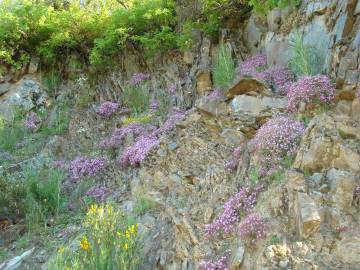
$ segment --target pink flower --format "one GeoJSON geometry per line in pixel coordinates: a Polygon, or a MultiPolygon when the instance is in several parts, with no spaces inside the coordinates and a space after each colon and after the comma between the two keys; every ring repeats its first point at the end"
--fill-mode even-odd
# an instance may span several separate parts
{"type": "Polygon", "coordinates": [[[144,81],[149,80],[150,78],[150,74],[140,73],[135,73],[131,76],[133,77],[127,82],[131,85],[137,85],[144,81]]]}
{"type": "Polygon", "coordinates": [[[247,216],[240,224],[238,230],[239,235],[242,240],[247,242],[250,246],[254,246],[259,239],[262,239],[266,237],[267,227],[264,220],[260,214],[256,213],[252,213],[247,216]]]}
{"type": "Polygon", "coordinates": [[[208,261],[204,261],[200,263],[199,268],[201,270],[228,270],[228,262],[231,255],[231,253],[229,250],[225,252],[225,254],[216,260],[208,261]]]}
{"type": "Polygon", "coordinates": [[[328,77],[324,75],[318,75],[314,76],[309,76],[301,77],[298,81],[294,83],[289,86],[287,91],[288,103],[288,110],[292,112],[297,112],[300,103],[304,103],[306,105],[319,102],[320,103],[330,103],[334,99],[335,87],[330,81],[328,77]]]}

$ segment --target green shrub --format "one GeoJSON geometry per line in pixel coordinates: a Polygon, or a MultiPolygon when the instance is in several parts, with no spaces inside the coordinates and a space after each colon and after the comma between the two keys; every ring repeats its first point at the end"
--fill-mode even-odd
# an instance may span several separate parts
{"type": "Polygon", "coordinates": [[[221,44],[219,49],[218,58],[218,62],[214,69],[213,70],[213,78],[215,86],[215,87],[219,88],[224,91],[227,88],[233,83],[235,72],[235,64],[233,58],[232,60],[231,52],[222,44],[221,44]]]}
{"type": "Polygon", "coordinates": [[[126,215],[110,205],[106,205],[102,206],[92,205],[89,210],[83,223],[84,232],[78,242],[78,248],[75,252],[71,247],[67,248],[62,247],[58,250],[58,254],[50,261],[49,269],[56,270],[72,269],[73,270],[97,270],[120,269],[134,270],[138,268],[140,262],[138,234],[138,226],[130,222],[126,215]]]}
{"type": "Polygon", "coordinates": [[[292,57],[289,63],[290,67],[294,73],[298,76],[309,76],[321,74],[324,63],[324,58],[318,50],[314,46],[305,44],[303,39],[301,35],[297,33],[291,38],[290,43],[292,50],[292,57]]]}
{"type": "Polygon", "coordinates": [[[260,15],[264,16],[265,15],[270,11],[275,8],[279,8],[282,9],[288,6],[290,6],[297,7],[301,2],[301,0],[249,0],[249,4],[253,9],[254,11],[260,15]]]}
{"type": "Polygon", "coordinates": [[[149,107],[150,100],[150,96],[148,88],[143,84],[135,85],[126,84],[123,88],[123,97],[126,104],[131,110],[133,114],[137,116],[138,115],[146,111],[149,107]]]}
{"type": "Polygon", "coordinates": [[[61,182],[64,177],[63,171],[54,169],[44,170],[35,170],[28,166],[24,171],[24,177],[26,193],[25,201],[26,205],[26,221],[29,231],[32,231],[36,229],[38,225],[43,224],[45,226],[49,218],[57,218],[61,207],[63,203],[63,198],[61,195],[61,182]]]}

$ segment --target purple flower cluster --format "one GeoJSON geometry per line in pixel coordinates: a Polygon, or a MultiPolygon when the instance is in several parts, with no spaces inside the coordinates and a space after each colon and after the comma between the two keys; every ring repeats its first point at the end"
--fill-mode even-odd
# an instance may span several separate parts
{"type": "Polygon", "coordinates": [[[214,261],[205,261],[200,263],[199,268],[201,270],[228,270],[228,261],[231,255],[231,253],[230,251],[226,251],[225,254],[216,260],[214,261]]]}
{"type": "Polygon", "coordinates": [[[109,117],[116,113],[119,109],[119,104],[115,102],[108,101],[104,101],[97,109],[97,113],[102,116],[107,117],[109,117]]]}
{"type": "Polygon", "coordinates": [[[317,75],[315,76],[305,76],[301,78],[296,82],[290,85],[287,90],[288,104],[288,110],[292,112],[297,112],[299,104],[303,103],[306,105],[318,102],[323,103],[329,103],[334,99],[335,87],[330,81],[328,77],[324,75],[317,75]]]}
{"type": "Polygon", "coordinates": [[[124,150],[119,161],[119,163],[123,166],[138,166],[146,157],[151,150],[159,145],[159,141],[156,137],[150,136],[143,136],[138,138],[134,144],[124,149],[124,150]]]}
{"type": "Polygon", "coordinates": [[[221,98],[225,97],[224,96],[222,92],[219,89],[215,89],[206,96],[211,100],[215,100],[221,98]]]}
{"type": "Polygon", "coordinates": [[[38,117],[35,113],[31,112],[26,118],[24,122],[24,126],[29,130],[34,130],[38,128],[40,123],[40,119],[38,117]]]}
{"type": "Polygon", "coordinates": [[[359,197],[360,199],[360,184],[358,184],[355,189],[354,191],[354,195],[355,197],[359,197]]]}
{"type": "Polygon", "coordinates": [[[266,69],[267,65],[267,58],[265,54],[259,54],[248,58],[239,65],[238,70],[239,74],[244,75],[249,75],[253,76],[266,69]]]}
{"type": "Polygon", "coordinates": [[[281,94],[285,94],[286,90],[290,83],[294,81],[294,75],[291,70],[283,66],[274,66],[267,68],[267,60],[266,55],[260,54],[251,57],[247,59],[242,63],[240,65],[238,69],[239,74],[252,76],[263,80],[269,84],[274,86],[275,89],[281,94]]]}
{"type": "Polygon", "coordinates": [[[168,118],[154,133],[155,136],[166,133],[167,132],[173,129],[176,125],[179,122],[185,118],[186,114],[185,112],[177,110],[174,110],[170,115],[168,118]]]}
{"type": "Polygon", "coordinates": [[[177,84],[176,83],[172,83],[169,88],[168,90],[171,95],[175,95],[177,91],[177,84]]]}
{"type": "Polygon", "coordinates": [[[267,121],[257,132],[251,142],[259,156],[260,174],[262,176],[270,176],[275,172],[283,159],[287,156],[291,156],[295,154],[301,139],[301,137],[305,130],[305,126],[302,122],[283,116],[275,116],[267,121]]]}
{"type": "Polygon", "coordinates": [[[232,157],[228,160],[225,163],[225,168],[231,171],[235,170],[237,168],[243,148],[242,146],[238,146],[240,147],[236,147],[233,151],[232,157]]]}
{"type": "Polygon", "coordinates": [[[53,160],[52,167],[54,168],[67,169],[68,167],[68,165],[66,161],[62,160],[55,160],[54,162],[53,160]]]}
{"type": "Polygon", "coordinates": [[[149,111],[152,113],[156,112],[158,110],[159,106],[159,102],[155,99],[153,99],[150,103],[149,107],[149,111]]]}
{"type": "Polygon", "coordinates": [[[271,85],[273,85],[277,92],[281,94],[285,94],[286,90],[289,86],[294,80],[295,79],[294,75],[291,71],[291,70],[285,67],[281,66],[273,66],[259,73],[257,76],[264,80],[271,85]]]}
{"type": "Polygon", "coordinates": [[[212,236],[222,231],[227,234],[233,232],[235,228],[236,223],[240,222],[241,217],[251,211],[255,205],[259,191],[259,189],[242,188],[237,194],[232,197],[225,203],[223,207],[224,209],[223,213],[210,224],[205,225],[205,236],[208,237],[212,236]]]}
{"type": "Polygon", "coordinates": [[[92,158],[81,156],[79,156],[70,162],[69,167],[69,175],[71,179],[78,179],[83,176],[93,176],[95,175],[106,167],[107,163],[107,161],[105,157],[92,158]]]}
{"type": "Polygon", "coordinates": [[[135,139],[141,135],[145,135],[152,132],[155,128],[154,126],[147,124],[138,123],[134,122],[117,129],[112,133],[112,135],[106,138],[102,141],[100,143],[100,147],[106,149],[110,149],[118,147],[126,136],[131,135],[135,139]]]}
{"type": "Polygon", "coordinates": [[[142,82],[150,79],[150,74],[140,73],[135,73],[131,76],[133,77],[127,82],[131,85],[136,86],[134,85],[138,85],[142,82]]]}
{"type": "Polygon", "coordinates": [[[98,202],[104,202],[106,197],[107,189],[106,187],[100,186],[98,187],[93,187],[88,190],[85,194],[86,195],[93,198],[98,202]]]}
{"type": "Polygon", "coordinates": [[[260,214],[256,213],[252,213],[243,219],[239,226],[238,231],[240,238],[246,242],[251,246],[254,247],[257,241],[257,240],[262,239],[266,237],[267,229],[267,227],[264,220],[260,214]]]}

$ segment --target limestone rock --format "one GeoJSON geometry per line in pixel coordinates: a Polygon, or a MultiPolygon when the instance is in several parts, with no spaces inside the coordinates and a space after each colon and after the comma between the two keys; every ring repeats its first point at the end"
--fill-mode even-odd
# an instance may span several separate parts
{"type": "Polygon", "coordinates": [[[343,239],[339,242],[338,242],[334,253],[337,258],[342,262],[345,263],[352,264],[355,266],[359,266],[360,262],[360,236],[353,236],[349,235],[349,236],[343,239]]]}
{"type": "Polygon", "coordinates": [[[266,110],[266,107],[259,98],[245,95],[239,95],[234,98],[230,104],[234,112],[238,112],[247,113],[254,115],[258,115],[262,111],[266,110]]]}
{"type": "Polygon", "coordinates": [[[241,243],[239,243],[233,250],[231,253],[232,255],[230,259],[230,264],[229,269],[232,270],[239,269],[240,265],[241,266],[244,256],[245,250],[245,246],[241,243]]]}
{"type": "Polygon", "coordinates": [[[30,77],[25,77],[15,84],[11,86],[9,91],[6,95],[6,97],[2,99],[0,97],[0,115],[2,115],[7,119],[11,118],[13,113],[12,107],[15,105],[20,107],[27,111],[39,106],[45,105],[48,96],[41,86],[40,82],[30,77]]]}
{"type": "Polygon", "coordinates": [[[11,270],[20,269],[21,264],[23,261],[25,259],[31,255],[33,253],[34,249],[34,248],[31,249],[24,252],[19,256],[14,257],[14,258],[7,262],[0,265],[0,269],[5,270],[11,270]]]}
{"type": "Polygon", "coordinates": [[[269,29],[269,30],[273,32],[279,29],[281,21],[281,11],[279,8],[275,8],[268,12],[267,17],[267,21],[269,29]]]}
{"type": "Polygon", "coordinates": [[[10,89],[10,83],[1,83],[0,86],[0,95],[7,93],[10,89]]]}
{"type": "Polygon", "coordinates": [[[28,71],[29,74],[35,74],[37,71],[39,66],[40,60],[41,59],[37,57],[33,57],[30,62],[29,64],[28,71]]]}
{"type": "Polygon", "coordinates": [[[229,129],[229,128],[223,130],[220,135],[223,139],[225,143],[226,144],[230,146],[238,146],[245,142],[246,139],[243,133],[243,132],[233,129],[229,129]]]}
{"type": "Polygon", "coordinates": [[[207,70],[203,70],[199,71],[196,77],[196,81],[197,93],[201,96],[206,95],[204,94],[212,89],[212,84],[210,74],[211,73],[207,70]]]}
{"type": "Polygon", "coordinates": [[[350,149],[346,146],[339,144],[338,144],[333,147],[337,150],[337,154],[336,157],[332,162],[332,166],[336,168],[344,170],[348,170],[354,173],[356,173],[360,171],[360,157],[357,153],[350,149]]]}
{"type": "Polygon", "coordinates": [[[360,122],[360,99],[356,98],[355,98],[352,103],[351,114],[351,118],[356,121],[360,122]]]}
{"type": "Polygon", "coordinates": [[[351,207],[351,205],[353,198],[354,191],[356,183],[356,180],[354,175],[346,171],[342,171],[332,168],[327,173],[327,178],[330,184],[332,199],[334,206],[343,211],[348,211],[351,207]]]}
{"type": "Polygon", "coordinates": [[[223,100],[206,97],[201,97],[203,98],[198,99],[195,105],[198,110],[203,113],[214,116],[223,115],[224,115],[228,112],[228,108],[226,103],[223,100]]]}
{"type": "Polygon", "coordinates": [[[250,92],[256,92],[260,93],[266,90],[267,88],[266,83],[258,79],[250,77],[242,77],[236,81],[233,86],[228,89],[225,93],[226,97],[230,98],[234,98],[235,96],[244,94],[250,92]]]}
{"type": "Polygon", "coordinates": [[[305,239],[307,238],[318,230],[320,226],[321,220],[317,205],[310,196],[305,193],[299,192],[297,194],[297,203],[295,208],[297,219],[297,230],[298,234],[301,239],[305,239]]]}

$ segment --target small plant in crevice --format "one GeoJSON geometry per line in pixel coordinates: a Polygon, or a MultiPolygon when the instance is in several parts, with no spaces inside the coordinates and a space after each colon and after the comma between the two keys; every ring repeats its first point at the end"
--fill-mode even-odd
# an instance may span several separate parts
{"type": "Polygon", "coordinates": [[[335,89],[335,85],[331,83],[329,78],[324,75],[317,75],[315,76],[310,76],[302,77],[296,82],[295,82],[289,86],[287,91],[288,103],[287,109],[291,112],[297,112],[301,103],[305,104],[305,106],[316,105],[325,105],[329,104],[334,99],[335,89]]]}
{"type": "Polygon", "coordinates": [[[305,126],[301,122],[285,116],[275,116],[267,121],[264,125],[262,125],[255,135],[251,142],[254,145],[255,153],[259,158],[260,174],[262,176],[271,176],[279,168],[285,157],[292,157],[296,152],[300,143],[301,137],[305,130],[305,126]]]}
{"type": "Polygon", "coordinates": [[[202,261],[199,266],[199,270],[227,270],[228,268],[229,260],[231,256],[231,252],[232,251],[228,250],[220,257],[215,260],[206,261],[202,261]]]}
{"type": "Polygon", "coordinates": [[[144,112],[149,108],[150,100],[150,95],[149,90],[144,83],[146,81],[150,79],[150,75],[143,73],[134,73],[131,79],[123,86],[122,90],[123,90],[122,94],[123,94],[124,101],[134,114],[137,115],[144,112]]]}
{"type": "Polygon", "coordinates": [[[240,159],[241,155],[243,151],[243,147],[241,146],[234,148],[233,153],[230,159],[228,159],[225,163],[225,168],[228,170],[233,171],[237,169],[240,159]]]}
{"type": "Polygon", "coordinates": [[[118,103],[109,101],[104,101],[106,102],[101,103],[99,107],[97,108],[96,112],[100,115],[104,117],[110,117],[116,113],[119,109],[120,107],[118,103]]]}
{"type": "Polygon", "coordinates": [[[280,236],[276,235],[271,235],[268,241],[269,245],[277,245],[281,243],[282,242],[282,238],[280,236]]]}
{"type": "Polygon", "coordinates": [[[256,203],[258,194],[259,194],[261,187],[251,188],[244,188],[246,187],[240,189],[240,191],[232,197],[223,205],[224,211],[210,224],[205,225],[205,236],[209,238],[216,235],[221,232],[227,234],[234,233],[235,227],[240,221],[242,217],[251,212],[256,203]]]}
{"type": "Polygon", "coordinates": [[[317,75],[322,73],[322,69],[324,65],[325,57],[313,46],[305,44],[302,36],[298,33],[291,38],[290,43],[293,52],[290,60],[289,65],[291,69],[297,77],[306,76],[312,76],[317,75]]]}
{"type": "Polygon", "coordinates": [[[231,51],[223,44],[221,44],[219,48],[218,57],[218,62],[214,68],[213,71],[213,78],[215,86],[223,91],[230,86],[233,82],[235,74],[235,64],[233,59],[232,58],[231,51]]]}
{"type": "Polygon", "coordinates": [[[256,213],[251,213],[242,220],[239,226],[238,231],[240,237],[249,247],[254,248],[255,248],[258,241],[262,239],[266,238],[267,232],[267,228],[266,223],[262,216],[260,214],[256,213]]]}
{"type": "Polygon", "coordinates": [[[45,74],[42,81],[45,87],[49,96],[54,97],[56,96],[61,82],[61,78],[60,74],[55,71],[56,70],[51,70],[51,71],[45,74]]]}

